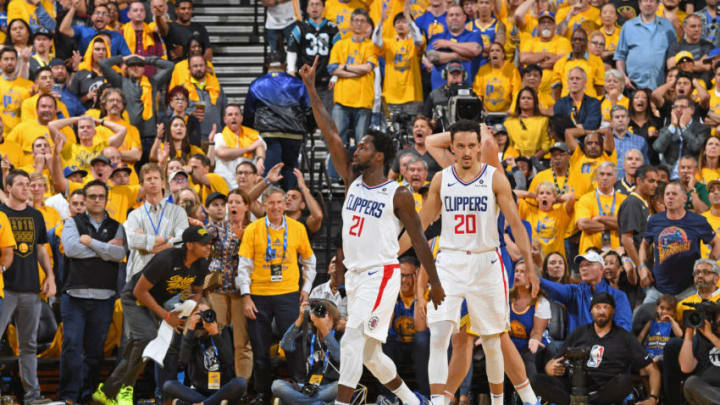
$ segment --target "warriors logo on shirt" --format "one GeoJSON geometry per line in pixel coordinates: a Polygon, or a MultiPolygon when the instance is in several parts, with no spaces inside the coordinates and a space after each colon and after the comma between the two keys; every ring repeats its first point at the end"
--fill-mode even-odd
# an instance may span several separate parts
{"type": "Polygon", "coordinates": [[[664,262],[669,257],[679,253],[689,251],[691,247],[691,243],[688,238],[686,232],[681,228],[675,226],[671,226],[662,230],[658,236],[657,240],[658,242],[658,255],[660,263],[664,262]]]}
{"type": "Polygon", "coordinates": [[[33,253],[34,249],[33,250],[35,239],[35,223],[32,217],[8,217],[10,222],[14,237],[17,243],[17,251],[14,253],[20,257],[27,257],[33,253]]]}

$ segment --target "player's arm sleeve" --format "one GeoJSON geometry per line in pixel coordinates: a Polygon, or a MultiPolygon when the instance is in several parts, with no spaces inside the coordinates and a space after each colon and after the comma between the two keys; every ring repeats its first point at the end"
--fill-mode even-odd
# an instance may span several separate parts
{"type": "Polygon", "coordinates": [[[297,53],[289,50],[287,54],[286,61],[287,69],[286,69],[288,73],[293,73],[297,72],[296,64],[297,62],[297,53]]]}
{"type": "Polygon", "coordinates": [[[251,224],[244,232],[241,244],[238,252],[239,256],[238,271],[235,281],[236,288],[241,291],[241,295],[250,294],[251,277],[254,267],[254,231],[255,227],[251,224]]]}

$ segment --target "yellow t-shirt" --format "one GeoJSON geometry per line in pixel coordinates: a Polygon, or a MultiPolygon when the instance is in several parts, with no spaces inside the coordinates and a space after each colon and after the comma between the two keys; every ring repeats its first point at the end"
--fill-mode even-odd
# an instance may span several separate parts
{"type": "Polygon", "coordinates": [[[137,197],[140,190],[140,185],[117,185],[109,189],[108,201],[106,209],[109,216],[122,224],[126,221],[128,212],[137,202],[137,197]]]}
{"type": "MultiPolygon", "coordinates": [[[[254,129],[241,125],[240,130],[240,134],[235,134],[230,128],[226,126],[221,133],[225,146],[233,148],[247,148],[258,140],[260,139],[259,132],[254,129]]],[[[242,155],[246,158],[252,159],[253,155],[250,151],[242,155]]]]}
{"type": "Polygon", "coordinates": [[[522,199],[518,203],[520,216],[531,224],[532,232],[532,240],[538,240],[542,248],[543,257],[553,252],[558,252],[565,256],[565,252],[564,243],[566,231],[571,218],[568,214],[564,204],[555,204],[551,210],[546,212],[522,199]]]}
{"type": "Polygon", "coordinates": [[[381,20],[382,8],[387,9],[387,18],[384,23],[382,29],[383,39],[390,39],[396,37],[396,32],[394,28],[393,20],[396,14],[403,12],[404,0],[372,0],[369,5],[369,15],[371,19],[376,25],[381,20]]]}
{"type": "Polygon", "coordinates": [[[708,92],[710,96],[709,105],[709,111],[718,114],[720,114],[720,92],[715,88],[712,89],[708,91],[708,92]]]}
{"type": "Polygon", "coordinates": [[[308,236],[304,226],[299,222],[285,216],[287,231],[287,252],[284,251],[283,244],[285,229],[267,229],[264,217],[251,223],[245,230],[239,251],[239,256],[253,260],[254,267],[250,276],[251,280],[250,291],[252,295],[277,295],[295,292],[299,290],[300,272],[298,265],[298,254],[307,260],[314,254],[309,242],[308,236]],[[281,278],[277,281],[272,281],[271,274],[271,266],[282,265],[281,278]],[[268,261],[266,257],[267,250],[268,230],[272,248],[276,254],[268,261]]]}
{"type": "MultiPolygon", "coordinates": [[[[576,197],[581,196],[587,192],[591,187],[591,182],[579,174],[569,170],[569,177],[563,176],[558,176],[554,179],[551,167],[538,173],[531,182],[528,191],[535,193],[539,184],[546,181],[555,184],[561,190],[566,187],[568,192],[572,192],[576,197]]],[[[577,233],[577,228],[574,220],[569,222],[565,237],[569,237],[577,233]]]]}
{"type": "MultiPolygon", "coordinates": [[[[720,234],[720,217],[712,215],[711,210],[709,210],[702,213],[701,215],[706,218],[707,221],[716,233],[716,234],[720,234]]],[[[701,241],[700,240],[701,248],[701,258],[708,258],[711,250],[710,246],[701,241]]],[[[720,260],[718,260],[718,264],[720,264],[720,260]]]]}
{"type": "MultiPolygon", "coordinates": [[[[590,6],[587,10],[583,11],[571,18],[568,22],[568,28],[565,36],[570,39],[573,31],[578,28],[583,27],[588,34],[600,28],[602,25],[600,18],[600,10],[594,7],[590,6]]],[[[571,7],[565,7],[557,11],[556,20],[559,25],[566,17],[572,9],[571,7]]]]}
{"type": "MultiPolygon", "coordinates": [[[[23,155],[21,162],[22,166],[32,165],[34,161],[32,154],[32,143],[39,137],[45,137],[52,148],[54,143],[49,133],[48,127],[39,123],[38,121],[24,121],[19,124],[8,134],[7,139],[20,145],[23,155]]],[[[76,143],[76,137],[73,131],[70,127],[65,127],[60,131],[66,136],[66,142],[65,147],[76,143]]]]}
{"type": "Polygon", "coordinates": [[[34,83],[24,78],[19,77],[14,80],[10,81],[5,80],[0,77],[0,93],[3,97],[2,109],[0,116],[4,125],[4,134],[9,134],[13,128],[21,122],[21,108],[23,101],[30,97],[30,91],[34,83]]]}
{"type": "Polygon", "coordinates": [[[421,102],[423,98],[422,85],[420,67],[420,59],[422,55],[422,48],[416,46],[411,37],[404,39],[400,39],[397,36],[383,39],[383,49],[378,51],[379,55],[383,56],[385,60],[385,74],[382,93],[387,104],[402,104],[412,102],[421,102]]]}
{"type": "MultiPolygon", "coordinates": [[[[37,120],[37,102],[40,95],[37,94],[33,96],[26,99],[22,102],[21,113],[21,121],[26,121],[30,120],[34,121],[37,120]]],[[[56,100],[57,105],[57,109],[56,118],[69,118],[71,117],[64,103],[60,100],[56,100]]]]}
{"type": "MultiPolygon", "coordinates": [[[[126,129],[126,134],[123,142],[118,149],[120,151],[131,151],[134,147],[142,150],[142,146],[139,132],[135,126],[124,120],[112,121],[106,117],[105,120],[124,126],[126,129]]],[[[105,126],[98,126],[96,129],[96,137],[101,136],[106,140],[115,133],[105,126]]],[[[139,184],[139,179],[134,166],[134,162],[126,162],[131,171],[129,181],[131,185],[139,184]]]]}
{"type": "Polygon", "coordinates": [[[576,196],[584,194],[589,191],[589,189],[595,187],[594,181],[595,171],[600,164],[607,161],[617,164],[617,149],[613,149],[613,152],[609,155],[604,150],[598,158],[591,158],[586,155],[579,146],[574,151],[570,158],[570,170],[571,176],[576,176],[584,184],[586,188],[581,190],[582,194],[576,194],[576,196]]]}
{"type": "Polygon", "coordinates": [[[75,144],[65,145],[62,150],[61,156],[63,167],[76,166],[81,169],[89,171],[91,167],[90,161],[101,154],[103,150],[108,146],[107,141],[94,137],[92,146],[86,146],[79,144],[75,144]]]}
{"type": "MultiPolygon", "coordinates": [[[[618,211],[621,204],[627,196],[615,190],[612,195],[608,195],[596,194],[594,190],[583,195],[578,201],[575,208],[575,223],[578,219],[585,218],[590,218],[601,215],[600,207],[598,205],[598,197],[602,208],[603,215],[612,215],[617,216],[618,211]]],[[[580,237],[579,252],[584,252],[590,247],[596,247],[602,249],[602,232],[589,233],[583,230],[580,237]]],[[[620,246],[620,243],[617,230],[610,230],[610,240],[611,248],[616,249],[620,246]]]]}
{"type": "Polygon", "coordinates": [[[696,174],[696,179],[701,182],[707,185],[712,180],[720,178],[720,169],[716,169],[702,168],[696,174]]]}
{"type": "Polygon", "coordinates": [[[473,89],[477,96],[483,100],[483,105],[488,112],[507,112],[512,102],[512,96],[520,90],[522,86],[519,72],[513,63],[506,61],[502,67],[498,69],[492,67],[490,63],[483,65],[478,71],[473,82],[473,89]]]}
{"type": "Polygon", "coordinates": [[[351,35],[350,20],[351,22],[351,15],[354,10],[358,8],[366,10],[368,9],[362,1],[358,0],[351,0],[346,3],[342,3],[338,0],[330,0],[326,2],[325,9],[325,17],[336,25],[343,39],[347,36],[351,35]]]}
{"type": "Polygon", "coordinates": [[[62,221],[61,217],[59,213],[56,209],[52,207],[47,205],[41,206],[34,206],[34,208],[41,212],[42,215],[45,222],[45,226],[47,230],[51,229],[58,225],[62,221]]]}
{"type": "MultiPolygon", "coordinates": [[[[678,7],[677,11],[676,9],[676,14],[681,25],[682,24],[683,24],[685,19],[688,15],[687,13],[678,7]]],[[[660,17],[664,17],[665,8],[664,4],[660,3],[657,8],[656,15],[660,17]]],[[[8,21],[10,21],[9,18],[8,21]]]]}
{"type": "MultiPolygon", "coordinates": [[[[520,46],[520,52],[549,52],[555,55],[567,55],[571,52],[572,48],[568,39],[562,36],[554,35],[550,40],[546,42],[537,37],[533,38],[529,37],[521,41],[520,46]]],[[[552,96],[552,84],[553,77],[552,70],[544,68],[538,94],[539,98],[547,104],[551,99],[550,106],[554,106],[554,99],[552,96]]]]}
{"type": "Polygon", "coordinates": [[[525,156],[531,156],[541,149],[548,151],[551,145],[551,140],[548,133],[549,118],[544,116],[535,116],[526,118],[509,117],[504,123],[507,130],[509,138],[513,145],[520,155],[525,156]]]}
{"type": "MultiPolygon", "coordinates": [[[[555,100],[552,95],[552,87],[548,86],[544,91],[540,91],[540,87],[537,92],[538,100],[539,104],[538,105],[539,109],[548,109],[552,111],[555,104],[555,100]]],[[[509,110],[511,113],[516,111],[518,91],[512,97],[512,103],[509,110]]]]}
{"type": "Polygon", "coordinates": [[[567,80],[569,71],[575,67],[579,67],[583,69],[587,75],[587,79],[585,92],[588,96],[598,98],[595,86],[604,86],[604,82],[605,68],[602,59],[595,55],[587,53],[587,59],[569,59],[570,56],[561,58],[556,62],[553,68],[553,74],[552,85],[562,85],[561,98],[569,94],[567,80]]]}
{"type": "Polygon", "coordinates": [[[30,3],[24,0],[13,0],[9,2],[7,10],[7,21],[10,22],[15,19],[21,19],[30,25],[41,25],[36,16],[36,12],[37,6],[42,5],[46,12],[54,19],[56,16],[54,2],[50,0],[43,0],[37,5],[30,3]]]}
{"type": "Polygon", "coordinates": [[[10,163],[17,167],[21,166],[23,155],[20,145],[15,142],[7,140],[4,140],[0,145],[0,155],[7,155],[10,163]]]}
{"type": "MultiPolygon", "coordinates": [[[[16,243],[9,220],[7,216],[4,212],[0,212],[0,248],[9,247],[16,248],[16,243]]],[[[4,298],[4,281],[3,277],[0,277],[0,298],[4,298]]]]}
{"type": "Polygon", "coordinates": [[[200,196],[200,200],[204,205],[206,197],[213,192],[219,192],[227,196],[229,191],[227,183],[223,177],[215,173],[207,173],[206,175],[211,185],[208,186],[197,184],[192,183],[192,179],[190,179],[191,185],[200,196]]]}
{"type": "MultiPolygon", "coordinates": [[[[613,107],[612,102],[609,98],[603,96],[601,104],[602,117],[602,121],[610,122],[612,116],[610,115],[612,107],[613,107]]],[[[621,94],[620,95],[616,104],[617,105],[624,106],[625,108],[629,108],[629,99],[621,94]]]]}
{"type": "Polygon", "coordinates": [[[605,39],[605,51],[615,51],[617,47],[621,30],[620,26],[616,26],[612,34],[607,34],[604,29],[600,29],[605,39]]]}
{"type": "MultiPolygon", "coordinates": [[[[371,72],[360,77],[346,78],[339,78],[334,87],[334,102],[347,107],[372,109],[374,97],[374,74],[371,70],[371,72]]],[[[350,37],[337,42],[332,48],[329,61],[329,65],[361,65],[369,62],[374,66],[378,65],[375,47],[368,38],[361,42],[356,42],[350,37]]]]}

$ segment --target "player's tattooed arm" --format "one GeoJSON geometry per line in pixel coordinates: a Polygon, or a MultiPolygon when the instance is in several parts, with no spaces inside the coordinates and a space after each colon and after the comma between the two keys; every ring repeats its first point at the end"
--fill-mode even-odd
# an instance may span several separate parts
{"type": "Polygon", "coordinates": [[[420,219],[415,210],[415,203],[411,193],[404,187],[399,187],[395,193],[393,201],[395,209],[395,214],[401,222],[405,229],[411,241],[416,254],[427,273],[431,286],[430,297],[436,309],[444,301],[445,294],[438,277],[433,257],[426,238],[423,232],[420,219]]]}

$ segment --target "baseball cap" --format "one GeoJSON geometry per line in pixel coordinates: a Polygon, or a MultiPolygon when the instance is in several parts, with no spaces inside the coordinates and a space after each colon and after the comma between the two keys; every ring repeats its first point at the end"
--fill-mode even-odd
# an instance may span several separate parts
{"type": "Polygon", "coordinates": [[[712,186],[716,184],[720,184],[720,178],[716,178],[711,180],[710,180],[707,185],[707,189],[709,190],[712,186]]]}
{"type": "Polygon", "coordinates": [[[203,226],[190,226],[183,232],[182,237],[182,243],[193,242],[208,243],[212,241],[212,237],[203,226]]]}
{"type": "Polygon", "coordinates": [[[211,192],[207,197],[205,201],[205,206],[208,207],[211,203],[213,201],[217,199],[222,199],[223,201],[227,201],[227,197],[225,194],[218,192],[211,192]]]}
{"type": "Polygon", "coordinates": [[[502,133],[503,133],[507,134],[508,132],[506,128],[502,123],[498,123],[498,124],[493,125],[492,129],[494,130],[495,134],[502,133]]]}
{"type": "Polygon", "coordinates": [[[685,61],[694,61],[694,58],[692,54],[688,51],[679,51],[675,56],[675,62],[677,63],[681,63],[685,61]]]}
{"type": "Polygon", "coordinates": [[[146,64],[145,63],[144,59],[138,56],[131,56],[126,60],[125,64],[128,66],[143,66],[146,64]]]}
{"type": "Polygon", "coordinates": [[[457,60],[453,60],[453,61],[448,62],[446,69],[448,73],[453,72],[464,72],[464,67],[461,62],[457,60]]]}
{"type": "Polygon", "coordinates": [[[614,309],[616,306],[615,301],[612,295],[607,292],[601,292],[595,295],[594,295],[591,301],[591,302],[590,308],[597,304],[603,303],[611,305],[614,309]]]}
{"type": "Polygon", "coordinates": [[[87,171],[80,168],[76,166],[69,166],[64,168],[64,177],[67,178],[72,175],[76,173],[80,173],[83,177],[87,176],[87,171]]]}
{"type": "Polygon", "coordinates": [[[129,175],[132,171],[132,170],[126,163],[122,163],[112,170],[111,175],[111,176],[115,174],[118,171],[126,171],[129,175]]]}
{"type": "Polygon", "coordinates": [[[33,33],[32,37],[33,41],[37,36],[44,36],[52,40],[53,36],[53,35],[48,29],[44,27],[40,27],[33,33]]]}
{"type": "Polygon", "coordinates": [[[557,141],[559,142],[555,142],[550,148],[549,151],[552,152],[555,150],[559,150],[567,153],[571,153],[570,152],[569,148],[565,142],[557,141]]]}
{"type": "Polygon", "coordinates": [[[584,260],[591,262],[598,263],[602,264],[603,266],[605,265],[604,260],[600,254],[594,251],[590,250],[585,253],[586,254],[581,255],[577,255],[574,260],[574,264],[579,264],[584,260]]]}
{"type": "Polygon", "coordinates": [[[50,67],[59,66],[65,66],[65,64],[63,60],[59,58],[55,58],[51,60],[49,64],[50,67]]]}
{"type": "Polygon", "coordinates": [[[708,55],[708,60],[704,61],[707,63],[711,63],[710,59],[720,56],[720,48],[715,48],[711,50],[708,55]]]}
{"type": "Polygon", "coordinates": [[[540,13],[537,19],[538,23],[541,19],[545,18],[549,18],[552,19],[553,22],[555,22],[555,14],[549,11],[545,11],[541,13],[540,13]]]}
{"type": "Polygon", "coordinates": [[[90,164],[93,165],[100,162],[104,163],[108,165],[111,165],[111,162],[109,158],[103,155],[99,155],[97,156],[91,160],[90,164]]]}
{"type": "Polygon", "coordinates": [[[175,178],[178,174],[183,174],[186,178],[190,179],[188,178],[190,177],[186,171],[182,170],[177,170],[179,171],[172,172],[169,177],[168,180],[171,180],[175,178]]]}

